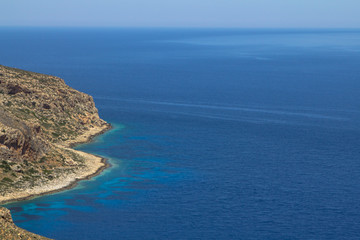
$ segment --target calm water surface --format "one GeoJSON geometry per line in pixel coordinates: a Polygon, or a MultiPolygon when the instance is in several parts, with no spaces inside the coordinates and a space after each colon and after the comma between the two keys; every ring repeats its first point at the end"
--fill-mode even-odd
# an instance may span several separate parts
{"type": "Polygon", "coordinates": [[[177,29],[42,29],[0,28],[0,64],[60,76],[72,87],[93,95],[101,117],[114,125],[113,130],[97,138],[93,143],[79,146],[78,149],[107,157],[113,166],[91,180],[82,182],[73,190],[6,205],[12,210],[16,224],[31,231],[56,239],[280,239],[357,239],[360,235],[360,67],[360,31],[227,30],[177,29]]]}

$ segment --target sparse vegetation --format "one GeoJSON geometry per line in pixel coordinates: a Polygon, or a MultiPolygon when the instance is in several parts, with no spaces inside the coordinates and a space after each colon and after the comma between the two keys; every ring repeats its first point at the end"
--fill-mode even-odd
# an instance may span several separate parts
{"type": "Polygon", "coordinates": [[[5,171],[3,172],[7,172],[11,171],[11,168],[8,162],[4,160],[3,160],[0,166],[0,168],[1,168],[5,171]]]}
{"type": "Polygon", "coordinates": [[[7,177],[4,177],[2,180],[3,183],[9,183],[13,182],[13,180],[7,177]]]}

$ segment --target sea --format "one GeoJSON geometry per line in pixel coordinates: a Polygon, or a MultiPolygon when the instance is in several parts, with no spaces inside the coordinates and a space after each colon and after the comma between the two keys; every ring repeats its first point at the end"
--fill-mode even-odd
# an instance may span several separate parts
{"type": "Polygon", "coordinates": [[[93,96],[101,117],[113,125],[113,129],[76,149],[106,157],[112,166],[96,177],[81,182],[73,189],[24,201],[7,204],[17,225],[35,233],[59,240],[217,239],[360,239],[360,29],[272,29],[124,28],[38,28],[0,27],[0,64],[61,77],[70,86],[93,96]]]}

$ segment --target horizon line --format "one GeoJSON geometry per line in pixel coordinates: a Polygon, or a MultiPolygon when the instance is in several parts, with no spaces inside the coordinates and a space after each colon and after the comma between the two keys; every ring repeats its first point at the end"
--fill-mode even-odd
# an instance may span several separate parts
{"type": "Polygon", "coordinates": [[[32,26],[28,25],[0,25],[0,28],[75,28],[82,28],[91,29],[89,28],[98,29],[210,29],[217,29],[221,30],[222,29],[226,30],[227,29],[232,30],[230,29],[239,30],[360,30],[360,27],[230,27],[220,26],[222,27],[216,26],[66,26],[68,25],[60,26],[56,26],[36,25],[32,26]]]}

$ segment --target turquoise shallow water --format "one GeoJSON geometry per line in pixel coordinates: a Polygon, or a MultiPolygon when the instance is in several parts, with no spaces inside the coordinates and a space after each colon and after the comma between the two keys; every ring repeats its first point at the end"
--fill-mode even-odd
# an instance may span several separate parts
{"type": "Polygon", "coordinates": [[[0,33],[0,64],[61,76],[70,86],[93,95],[101,117],[114,125],[114,129],[99,137],[92,143],[78,146],[81,150],[107,157],[113,166],[91,180],[82,182],[72,190],[7,205],[12,211],[15,221],[19,226],[55,239],[357,239],[360,234],[360,189],[359,135],[360,131],[360,68],[360,31],[309,30],[153,29],[41,29],[1,28],[0,33]]]}

